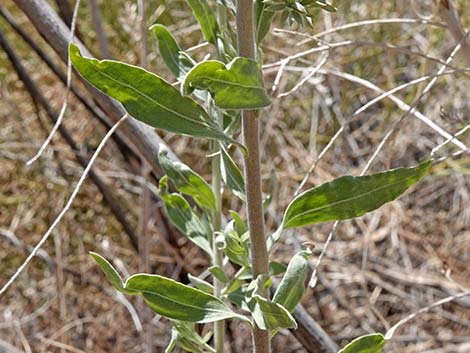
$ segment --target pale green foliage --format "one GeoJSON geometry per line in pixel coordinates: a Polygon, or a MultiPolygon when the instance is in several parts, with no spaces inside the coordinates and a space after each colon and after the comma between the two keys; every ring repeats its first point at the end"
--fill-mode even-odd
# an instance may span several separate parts
{"type": "Polygon", "coordinates": [[[195,89],[207,90],[211,93],[217,106],[222,109],[253,109],[267,107],[271,102],[265,91],[261,69],[257,62],[250,59],[237,57],[227,65],[219,61],[205,61],[196,65],[186,76],[184,84],[184,93],[189,94],[195,89]]]}
{"type": "Polygon", "coordinates": [[[294,199],[289,205],[285,213],[283,223],[284,229],[305,226],[327,221],[347,219],[361,216],[366,213],[374,210],[386,203],[395,199],[425,176],[431,167],[431,161],[426,161],[416,167],[404,168],[399,168],[381,173],[358,177],[350,176],[344,176],[306,191],[294,199]]]}
{"type": "Polygon", "coordinates": [[[312,253],[309,249],[305,251],[301,251],[292,258],[287,268],[286,272],[273,297],[273,302],[281,304],[290,312],[292,312],[301,299],[305,291],[305,282],[308,271],[308,259],[312,253]]]}
{"type": "Polygon", "coordinates": [[[99,60],[86,58],[81,55],[77,46],[71,44],[69,52],[73,64],[80,74],[96,87],[108,95],[122,103],[129,114],[135,118],[151,126],[173,132],[199,137],[223,140],[237,143],[220,131],[203,108],[190,98],[182,96],[177,89],[158,76],[138,67],[110,60],[99,60]]]}
{"type": "Polygon", "coordinates": [[[381,353],[386,341],[382,334],[375,333],[375,334],[366,335],[355,339],[337,353],[381,353]]]}
{"type": "MultiPolygon", "coordinates": [[[[294,255],[287,266],[274,261],[269,262],[269,273],[253,279],[250,249],[250,235],[245,221],[236,211],[230,211],[230,218],[224,230],[210,223],[218,216],[217,195],[204,178],[186,165],[172,160],[163,145],[158,156],[161,167],[166,174],[159,182],[158,196],[163,201],[168,218],[179,231],[208,255],[212,261],[218,251],[222,251],[225,262],[214,264],[207,269],[223,286],[221,293],[212,296],[214,285],[194,275],[188,276],[192,286],[182,284],[159,275],[141,274],[132,275],[125,283],[110,263],[98,254],[91,254],[111,284],[118,290],[126,294],[141,296],[152,310],[173,321],[172,337],[166,351],[171,352],[178,346],[189,352],[215,352],[208,344],[211,333],[202,338],[194,329],[194,323],[207,323],[227,319],[239,319],[273,334],[282,328],[296,328],[297,324],[291,314],[304,295],[310,250],[304,250],[294,255]],[[264,295],[272,285],[272,276],[285,273],[271,301],[264,295]],[[239,270],[231,275],[224,264],[229,261],[239,270]],[[229,307],[230,302],[251,316],[240,315],[229,307]],[[176,188],[170,193],[168,183],[176,188]]],[[[223,34],[220,28],[227,28],[227,23],[219,24],[208,1],[188,0],[206,41],[212,44],[222,61],[208,60],[197,63],[182,49],[168,29],[159,23],[151,27],[157,39],[161,57],[182,87],[184,95],[195,93],[198,101],[182,95],[178,89],[158,76],[141,68],[116,61],[84,58],[76,46],[70,45],[71,61],[77,70],[89,83],[120,102],[133,117],[153,127],[180,134],[209,139],[220,158],[220,174],[228,190],[246,203],[245,182],[243,174],[229,153],[231,143],[242,147],[236,138],[240,125],[240,110],[262,108],[272,104],[264,86],[261,62],[234,56],[237,44],[232,31],[228,29],[223,34]],[[218,119],[224,115],[232,121],[223,132],[218,119]]],[[[426,175],[431,168],[431,161],[426,161],[416,167],[396,169],[361,177],[343,176],[306,191],[292,200],[284,214],[282,225],[268,241],[269,250],[278,239],[283,229],[312,225],[316,223],[359,217],[397,198],[426,175]]],[[[255,5],[255,36],[258,44],[264,39],[276,14],[300,24],[309,24],[320,9],[335,12],[335,7],[327,1],[256,0],[255,5]]],[[[342,349],[339,353],[380,353],[385,343],[384,337],[378,333],[358,338],[342,349]]],[[[218,4],[233,13],[236,5],[230,0],[217,0],[218,4]]],[[[275,177],[273,172],[271,194],[275,193],[275,177]]]]}

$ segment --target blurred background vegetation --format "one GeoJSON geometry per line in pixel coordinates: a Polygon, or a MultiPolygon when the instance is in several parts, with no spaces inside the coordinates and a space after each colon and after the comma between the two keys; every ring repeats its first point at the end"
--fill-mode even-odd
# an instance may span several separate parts
{"type": "MultiPolygon", "coordinates": [[[[262,113],[263,186],[266,194],[272,193],[273,200],[267,210],[267,225],[271,232],[280,222],[279,216],[313,162],[343,123],[345,130],[307,181],[312,186],[344,174],[357,175],[394,122],[404,114],[393,100],[385,99],[351,119],[355,111],[380,93],[370,88],[371,83],[384,91],[437,71],[456,45],[432,0],[397,1],[337,1],[337,13],[319,12],[311,29],[274,23],[272,31],[263,44],[266,88],[278,100],[262,113]],[[355,21],[393,18],[423,20],[416,23],[376,23],[335,31],[314,39],[306,37],[355,21]],[[322,45],[334,47],[290,61],[276,81],[280,66],[268,66],[286,57],[322,45]],[[321,62],[321,69],[299,87],[295,86],[321,62]],[[332,44],[349,41],[337,47],[332,44]]],[[[383,332],[409,313],[470,286],[470,160],[468,156],[438,164],[422,184],[397,201],[359,219],[343,222],[320,266],[318,284],[308,291],[302,303],[311,315],[340,346],[366,332],[383,332]]],[[[115,295],[87,253],[94,250],[116,260],[120,271],[139,272],[139,256],[95,185],[87,180],[73,206],[33,263],[0,300],[0,352],[15,352],[143,352],[143,332],[151,331],[155,352],[162,352],[170,337],[169,326],[163,318],[149,318],[140,302],[115,295]]],[[[0,52],[0,284],[9,278],[60,211],[83,170],[67,144],[58,134],[40,160],[31,166],[25,166],[52,128],[45,111],[34,103],[4,52],[0,52]]],[[[187,282],[187,274],[200,275],[209,260],[170,226],[155,201],[147,227],[139,225],[142,212],[142,177],[140,166],[112,141],[96,163],[95,171],[110,188],[136,233],[148,232],[151,271],[187,282]]],[[[470,352],[470,299],[461,299],[420,316],[400,331],[387,351],[410,353],[470,352]]],[[[431,92],[416,106],[419,111],[450,133],[456,133],[470,124],[469,73],[459,72],[440,77],[431,92]]],[[[139,65],[140,22],[136,0],[100,0],[99,6],[111,58],[139,65]]],[[[414,164],[430,155],[431,150],[446,139],[411,115],[405,119],[372,166],[373,171],[414,164]]],[[[147,24],[166,24],[184,48],[199,61],[214,49],[202,44],[199,27],[185,1],[147,0],[147,24]]],[[[56,112],[61,108],[65,86],[1,17],[0,32],[7,38],[35,83],[56,112]]],[[[64,124],[85,156],[93,153],[106,130],[72,94],[64,124]]],[[[179,158],[209,179],[208,145],[201,141],[158,131],[179,158]]],[[[285,264],[304,241],[314,241],[318,255],[331,229],[331,223],[285,235],[274,251],[274,259],[285,264]]],[[[66,67],[12,0],[2,0],[0,5],[64,71],[66,67]]],[[[96,57],[102,57],[87,0],[82,2],[78,15],[78,35],[96,57]]],[[[238,322],[229,325],[230,352],[246,352],[251,342],[248,329],[238,322]]],[[[148,69],[174,82],[158,53],[155,39],[148,33],[148,69]]],[[[308,351],[286,330],[274,337],[273,352],[303,352],[308,351]]],[[[428,82],[422,82],[395,93],[401,101],[411,105],[428,82]]],[[[470,26],[470,13],[466,0],[455,1],[463,26],[470,26]]],[[[239,202],[226,193],[225,210],[241,208],[239,202]]],[[[463,55],[451,62],[454,68],[469,67],[463,55]]],[[[442,156],[457,151],[451,143],[438,152],[442,156]]],[[[460,138],[468,147],[470,138],[465,132],[460,138]]],[[[48,3],[58,10],[56,0],[48,3]]]]}

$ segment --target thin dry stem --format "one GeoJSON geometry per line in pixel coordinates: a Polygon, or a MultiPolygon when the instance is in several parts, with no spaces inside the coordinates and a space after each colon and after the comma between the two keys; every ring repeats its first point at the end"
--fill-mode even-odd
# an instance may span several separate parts
{"type": "Polygon", "coordinates": [[[78,182],[65,206],[34,248],[26,259],[7,282],[3,286],[0,290],[0,296],[4,294],[6,291],[14,282],[30,262],[50,236],[53,231],[70,208],[80,189],[87,177],[93,165],[102,149],[104,148],[108,140],[121,124],[129,117],[126,113],[108,132],[103,138],[82,174],[78,182]]]}

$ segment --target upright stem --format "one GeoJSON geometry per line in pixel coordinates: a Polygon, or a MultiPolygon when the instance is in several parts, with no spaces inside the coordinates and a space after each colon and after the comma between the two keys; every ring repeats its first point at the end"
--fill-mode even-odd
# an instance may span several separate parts
{"type": "MultiPolygon", "coordinates": [[[[221,182],[221,176],[220,165],[221,165],[219,149],[217,143],[213,141],[213,147],[212,149],[215,154],[212,159],[212,187],[216,201],[216,210],[213,216],[213,227],[215,232],[220,231],[222,223],[222,205],[221,182]]],[[[221,320],[214,323],[214,344],[216,353],[224,353],[224,334],[225,328],[224,321],[221,320]]],[[[213,264],[220,267],[223,267],[223,252],[217,245],[216,238],[216,234],[213,235],[213,264]]],[[[214,276],[214,295],[219,298],[224,284],[214,276]]]]}
{"type": "MultiPolygon", "coordinates": [[[[218,143],[214,141],[212,144],[212,151],[214,155],[212,159],[212,188],[216,201],[216,210],[213,219],[213,227],[215,232],[220,231],[222,227],[222,207],[221,162],[220,149],[218,143]]],[[[214,346],[216,353],[224,353],[225,329],[225,325],[223,319],[214,323],[214,346]]],[[[213,264],[220,267],[223,267],[223,251],[218,247],[215,234],[214,233],[213,244],[213,264]]],[[[218,3],[216,4],[216,10],[217,21],[222,31],[225,27],[226,21],[226,7],[218,3]]],[[[224,284],[214,276],[214,294],[216,297],[220,297],[224,284]]],[[[219,112],[214,109],[215,119],[217,120],[217,124],[222,128],[223,126],[223,122],[219,112]]],[[[212,108],[213,102],[211,99],[210,104],[210,108],[212,108]]],[[[218,51],[217,54],[220,60],[220,54],[218,51]]]]}
{"type": "MultiPolygon", "coordinates": [[[[256,111],[243,111],[242,114],[244,143],[247,148],[247,153],[244,160],[244,168],[246,188],[249,234],[250,232],[253,278],[256,279],[259,275],[268,273],[268,255],[264,227],[264,217],[262,204],[261,181],[259,146],[259,123],[258,116],[256,111]]],[[[238,0],[237,5],[237,19],[238,51],[240,56],[255,59],[254,21],[253,14],[253,8],[254,4],[253,0],[238,0]]],[[[253,331],[254,353],[270,353],[269,332],[255,327],[253,331]]],[[[268,296],[267,290],[262,296],[268,296]]]]}

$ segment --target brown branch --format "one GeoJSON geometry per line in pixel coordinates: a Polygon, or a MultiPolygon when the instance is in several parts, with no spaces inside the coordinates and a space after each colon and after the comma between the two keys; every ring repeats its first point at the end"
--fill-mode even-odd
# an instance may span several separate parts
{"type": "Polygon", "coordinates": [[[339,348],[338,346],[329,336],[315,320],[311,317],[307,311],[302,305],[298,305],[292,314],[298,323],[298,328],[295,330],[291,330],[292,333],[303,346],[308,353],[334,353],[338,352],[339,348]]]}
{"type": "MultiPolygon", "coordinates": [[[[65,85],[66,79],[66,75],[54,62],[46,52],[20,27],[9,13],[5,9],[0,6],[0,14],[21,37],[38,55],[61,80],[65,85]]],[[[140,153],[132,143],[125,132],[123,135],[121,129],[112,136],[119,135],[119,139],[115,141],[123,154],[124,158],[128,159],[130,167],[136,172],[140,170],[140,166],[135,163],[137,159],[142,159],[140,153]],[[132,154],[129,156],[129,151],[132,154]]],[[[113,125],[113,120],[108,117],[105,112],[81,92],[76,85],[72,84],[71,89],[78,99],[104,126],[109,127],[113,125]]],[[[169,234],[175,239],[179,237],[174,231],[169,229],[168,225],[163,222],[159,222],[159,227],[165,232],[169,234]]],[[[138,123],[138,129],[144,129],[144,133],[150,135],[153,131],[142,124],[138,123]]],[[[157,177],[162,176],[159,167],[156,168],[154,163],[152,170],[153,175],[157,177]]],[[[153,145],[153,149],[158,148],[159,138],[155,133],[157,141],[153,145]]],[[[177,161],[177,158],[169,148],[171,158],[177,161]]],[[[142,143],[147,143],[145,139],[147,135],[142,135],[142,143]]],[[[51,26],[47,20],[44,26],[51,26]]],[[[92,87],[89,91],[96,92],[92,87]]],[[[108,101],[112,102],[110,98],[105,97],[108,101]]],[[[140,130],[135,133],[140,135],[140,130]]],[[[151,198],[155,201],[155,197],[151,198]]],[[[145,156],[148,157],[149,153],[145,156]]]]}
{"type": "MultiPolygon", "coordinates": [[[[45,0],[14,0],[15,4],[24,12],[38,31],[58,54],[65,63],[68,58],[68,47],[70,35],[69,29],[53,10],[45,0]]],[[[161,175],[161,170],[159,166],[157,156],[158,156],[159,144],[165,144],[163,140],[156,134],[154,129],[133,119],[127,119],[121,128],[124,132],[127,138],[133,143],[140,153],[150,164],[155,175],[161,175]]],[[[115,123],[123,116],[125,112],[121,106],[113,100],[91,86],[84,80],[80,78],[90,93],[92,93],[97,102],[110,119],[115,123]]],[[[75,42],[85,56],[91,56],[89,51],[77,38],[75,42]]],[[[175,155],[170,152],[170,158],[177,159],[175,155]]]]}
{"type": "MultiPolygon", "coordinates": [[[[459,44],[465,36],[466,32],[460,20],[460,17],[452,0],[439,0],[439,14],[446,24],[455,41],[459,44]]],[[[462,52],[465,57],[467,64],[470,64],[470,41],[468,38],[462,42],[462,52]]]]}
{"type": "MultiPolygon", "coordinates": [[[[4,50],[18,75],[19,79],[23,82],[33,101],[38,102],[43,108],[54,124],[58,115],[51,107],[48,102],[24,68],[20,60],[3,34],[0,30],[0,45],[4,50]]],[[[95,184],[103,195],[105,201],[108,205],[118,221],[122,225],[124,230],[128,236],[134,249],[138,249],[138,239],[124,212],[115,198],[111,190],[92,169],[90,172],[90,178],[95,184]]],[[[59,131],[64,139],[73,151],[78,162],[85,168],[88,163],[88,158],[81,154],[78,146],[64,125],[60,125],[59,131]]]]}
{"type": "MultiPolygon", "coordinates": [[[[66,74],[42,48],[27,33],[15,20],[13,17],[4,7],[0,6],[0,15],[31,48],[46,64],[57,77],[66,85],[66,74]]],[[[106,128],[112,128],[113,123],[101,109],[78,88],[76,84],[72,83],[71,86],[71,90],[77,98],[92,115],[106,128]]],[[[112,137],[126,159],[130,157],[139,158],[138,153],[126,137],[121,131],[117,131],[112,137]]]]}
{"type": "MultiPolygon", "coordinates": [[[[60,17],[70,29],[71,25],[73,17],[73,9],[69,2],[69,0],[54,0],[57,5],[60,17]]],[[[76,25],[76,29],[75,30],[76,36],[82,40],[83,40],[83,37],[78,27],[78,25],[76,25]]]]}

